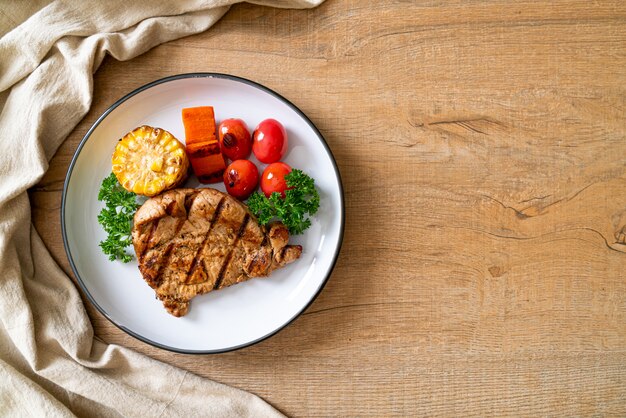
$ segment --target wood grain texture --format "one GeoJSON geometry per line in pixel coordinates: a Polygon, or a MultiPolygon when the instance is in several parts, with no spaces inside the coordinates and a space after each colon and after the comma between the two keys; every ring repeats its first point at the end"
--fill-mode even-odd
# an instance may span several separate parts
{"type": "Polygon", "coordinates": [[[385,1],[329,0],[316,10],[294,11],[238,4],[209,32],[165,44],[128,63],[107,59],[95,76],[93,108],[56,154],[44,179],[31,192],[34,223],[56,260],[69,273],[60,233],[59,214],[62,184],[71,156],[91,124],[112,103],[127,92],[157,78],[182,72],[207,71],[231,73],[261,82],[292,100],[311,118],[325,136],[337,160],[344,181],[347,217],[344,245],[333,276],[316,302],[288,328],[256,346],[223,355],[191,356],[163,352],[127,336],[87,304],[98,337],[107,342],[124,345],[206,377],[256,393],[290,416],[405,416],[409,415],[524,416],[626,416],[626,6],[623,1],[385,1]]]}

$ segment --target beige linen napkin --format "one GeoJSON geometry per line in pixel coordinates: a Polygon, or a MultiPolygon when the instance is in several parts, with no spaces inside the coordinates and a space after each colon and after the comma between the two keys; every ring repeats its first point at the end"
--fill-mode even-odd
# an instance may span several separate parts
{"type": "MultiPolygon", "coordinates": [[[[240,416],[283,416],[264,401],[254,395],[207,380],[123,348],[94,340],[93,330],[76,288],[52,259],[31,223],[27,189],[37,183],[48,168],[48,162],[62,142],[87,112],[91,104],[93,75],[107,53],[119,60],[128,60],[161,43],[206,30],[224,15],[235,0],[124,1],[35,1],[17,2],[0,0],[0,204],[0,415],[5,416],[240,416]]],[[[269,0],[256,3],[280,7],[314,7],[324,0],[269,0]]]]}

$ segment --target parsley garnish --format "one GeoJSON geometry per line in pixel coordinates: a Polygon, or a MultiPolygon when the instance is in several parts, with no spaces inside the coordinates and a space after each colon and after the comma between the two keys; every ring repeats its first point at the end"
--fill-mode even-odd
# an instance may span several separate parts
{"type": "Polygon", "coordinates": [[[126,247],[130,246],[132,242],[131,234],[132,222],[134,214],[139,206],[136,201],[136,195],[124,189],[118,181],[114,173],[112,173],[103,180],[98,196],[98,201],[104,201],[106,206],[101,211],[98,216],[98,221],[108,235],[107,239],[98,243],[105,254],[109,256],[109,260],[114,261],[118,259],[125,263],[131,262],[133,256],[125,251],[126,247]]]}
{"type": "Polygon", "coordinates": [[[285,178],[287,186],[291,188],[285,191],[285,198],[283,199],[279,193],[273,192],[268,199],[264,194],[257,192],[251,195],[247,202],[248,207],[257,217],[260,224],[265,225],[269,223],[272,219],[277,218],[283,222],[291,234],[295,235],[300,234],[305,230],[310,227],[311,223],[309,217],[315,214],[319,207],[319,194],[315,188],[313,179],[300,170],[294,168],[285,178]]]}

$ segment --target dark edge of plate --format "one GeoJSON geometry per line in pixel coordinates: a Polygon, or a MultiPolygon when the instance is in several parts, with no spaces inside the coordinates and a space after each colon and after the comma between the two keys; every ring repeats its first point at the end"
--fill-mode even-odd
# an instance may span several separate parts
{"type": "Polygon", "coordinates": [[[135,338],[156,347],[173,352],[184,354],[213,354],[224,353],[248,347],[266,340],[284,329],[310,307],[324,288],[334,269],[342,246],[345,226],[345,206],[343,188],[341,177],[335,158],[324,137],[313,123],[300,109],[287,99],[273,90],[253,81],[240,77],[222,73],[197,72],[174,75],[162,78],[144,85],[123,96],[112,105],[95,121],[79,144],[70,163],[63,186],[61,210],[61,226],[63,242],[68,261],[80,287],[91,303],[96,307],[99,312],[118,328],[135,338]],[[78,273],[71,254],[67,240],[65,214],[66,195],[69,182],[74,166],[83,147],[99,124],[115,109],[130,98],[143,91],[157,85],[185,78],[221,78],[243,83],[261,90],[275,97],[285,103],[301,117],[311,128],[321,140],[324,147],[329,155],[338,180],[340,195],[341,217],[338,246],[333,258],[329,271],[311,300],[297,313],[282,326],[264,336],[252,341],[239,345],[218,350],[189,350],[172,347],[153,341],[133,331],[118,323],[95,301],[78,273]]]}

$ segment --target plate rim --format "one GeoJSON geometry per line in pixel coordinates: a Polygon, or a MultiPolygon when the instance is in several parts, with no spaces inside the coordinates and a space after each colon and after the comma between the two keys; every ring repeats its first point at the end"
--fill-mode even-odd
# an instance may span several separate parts
{"type": "Polygon", "coordinates": [[[101,114],[91,126],[79,144],[69,164],[63,186],[61,208],[60,206],[61,227],[64,249],[73,273],[80,287],[87,298],[106,319],[118,328],[134,338],[158,348],[181,354],[216,354],[234,351],[257,344],[273,336],[290,325],[308,309],[317,298],[327,283],[336,265],[342,247],[345,227],[345,201],[341,176],[335,157],[326,140],[319,130],[303,111],[290,101],[270,88],[249,79],[225,73],[207,72],[193,72],[173,75],[158,79],[143,85],[131,91],[116,101],[101,114]],[[143,91],[164,83],[187,78],[219,78],[246,84],[271,95],[284,103],[300,116],[317,135],[329,156],[338,181],[340,204],[340,227],[338,239],[338,245],[330,265],[329,269],[314,295],[298,312],[280,327],[261,337],[245,343],[221,349],[209,350],[196,350],[174,347],[154,341],[135,332],[114,320],[96,301],[89,291],[78,273],[70,251],[67,237],[65,213],[67,190],[74,167],[82,149],[91,136],[93,132],[108,115],[123,103],[143,91]]]}

